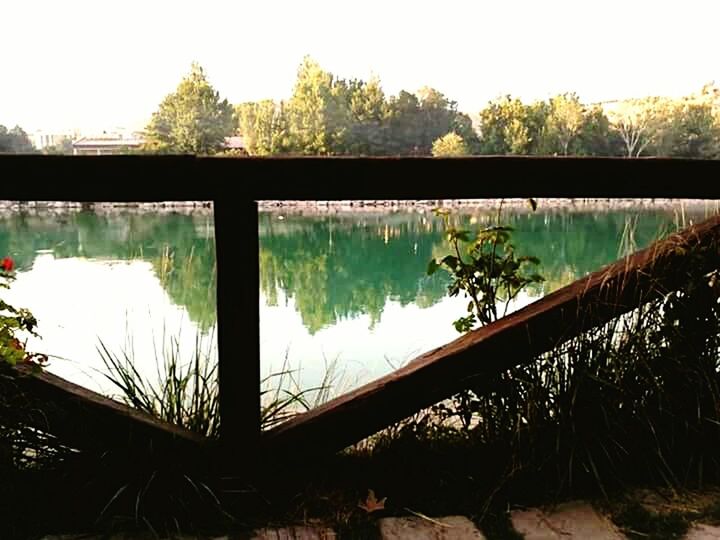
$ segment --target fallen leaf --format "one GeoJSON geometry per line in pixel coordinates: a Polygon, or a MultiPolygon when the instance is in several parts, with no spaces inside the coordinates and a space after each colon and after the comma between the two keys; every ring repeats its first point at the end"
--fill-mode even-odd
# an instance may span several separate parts
{"type": "Polygon", "coordinates": [[[378,500],[373,490],[369,488],[368,495],[364,503],[362,502],[358,504],[359,507],[369,513],[379,510],[383,510],[385,507],[385,502],[388,497],[383,497],[382,499],[378,500]]]}

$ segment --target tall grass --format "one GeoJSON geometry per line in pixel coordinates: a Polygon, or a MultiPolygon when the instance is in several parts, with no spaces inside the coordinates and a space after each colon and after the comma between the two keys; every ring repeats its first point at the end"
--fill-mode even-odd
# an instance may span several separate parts
{"type": "MultiPolygon", "coordinates": [[[[566,497],[606,495],[633,485],[667,486],[672,490],[720,482],[720,327],[720,271],[705,273],[697,271],[694,258],[717,258],[717,247],[704,251],[687,251],[687,270],[677,291],[656,291],[656,298],[601,326],[585,331],[544,354],[529,358],[517,356],[511,347],[502,352],[515,367],[494,376],[466,380],[469,400],[449,399],[418,413],[348,449],[323,479],[321,494],[351,491],[359,496],[370,486],[400,508],[410,508],[432,515],[461,512],[482,519],[487,513],[501,515],[507,504],[542,504],[566,497]]],[[[635,220],[628,219],[619,249],[621,256],[635,249],[635,220]]]]}
{"type": "Polygon", "coordinates": [[[147,374],[141,374],[138,370],[133,346],[127,346],[114,353],[100,340],[98,350],[107,371],[104,375],[121,393],[121,397],[126,403],[159,419],[210,437],[216,437],[219,432],[219,409],[217,375],[217,356],[214,339],[203,340],[197,335],[192,351],[187,355],[182,349],[179,336],[168,336],[164,332],[160,349],[154,348],[156,372],[156,382],[151,382],[147,374]]]}
{"type": "Polygon", "coordinates": [[[485,486],[495,486],[487,495],[503,491],[524,497],[534,493],[542,498],[592,493],[606,494],[629,484],[643,483],[678,488],[720,481],[720,335],[720,272],[705,275],[693,272],[679,291],[668,293],[602,326],[585,332],[534,359],[516,358],[518,365],[494,377],[469,380],[467,386],[473,397],[472,403],[444,402],[374,437],[371,445],[360,446],[364,452],[378,456],[406,448],[403,455],[429,453],[441,469],[448,460],[465,468],[452,472],[482,479],[485,486]],[[458,422],[460,415],[473,420],[458,422]]]}
{"type": "MultiPolygon", "coordinates": [[[[116,352],[109,350],[105,343],[100,340],[98,351],[107,371],[104,375],[120,393],[120,397],[129,405],[162,420],[204,435],[210,438],[218,438],[220,431],[220,423],[217,351],[214,336],[204,340],[196,337],[194,347],[189,354],[182,350],[179,337],[163,335],[161,347],[154,349],[156,371],[155,382],[151,382],[147,374],[140,373],[137,368],[137,359],[132,346],[127,346],[116,352]]],[[[289,368],[288,352],[281,369],[263,378],[259,383],[261,390],[261,408],[260,413],[261,429],[267,429],[312,408],[329,399],[333,386],[337,379],[337,366],[335,362],[326,365],[324,378],[317,387],[301,388],[296,371],[289,368]]]]}

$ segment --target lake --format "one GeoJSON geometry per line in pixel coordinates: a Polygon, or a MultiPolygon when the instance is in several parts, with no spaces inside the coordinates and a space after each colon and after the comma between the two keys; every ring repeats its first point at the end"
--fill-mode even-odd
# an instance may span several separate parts
{"type": "MultiPolygon", "coordinates": [[[[426,207],[395,210],[366,208],[351,212],[320,212],[283,208],[259,214],[260,267],[261,363],[262,377],[291,370],[282,385],[310,388],[330,378],[333,393],[343,392],[388,372],[421,353],[458,337],[451,321],[465,314],[466,298],[447,298],[448,273],[441,271],[430,277],[425,274],[429,259],[447,253],[442,222],[426,207]]],[[[0,256],[11,255],[17,263],[17,280],[1,295],[11,304],[29,309],[38,317],[41,339],[30,339],[30,349],[51,354],[50,371],[77,383],[110,395],[114,392],[97,349],[101,342],[111,352],[128,355],[142,374],[155,381],[163,349],[176,344],[188,359],[196,347],[215,355],[215,251],[212,212],[205,210],[183,213],[108,209],[95,212],[40,210],[0,211],[0,256]]],[[[633,207],[558,205],[542,202],[535,213],[523,206],[503,208],[502,221],[514,227],[513,242],[519,254],[537,255],[541,260],[540,272],[547,280],[519,297],[510,309],[517,308],[632,251],[645,246],[663,233],[703,219],[717,211],[716,203],[633,207]]],[[[452,215],[456,224],[473,229],[494,223],[495,208],[460,208],[452,215]]],[[[276,377],[264,383],[273,387],[276,377]]]]}

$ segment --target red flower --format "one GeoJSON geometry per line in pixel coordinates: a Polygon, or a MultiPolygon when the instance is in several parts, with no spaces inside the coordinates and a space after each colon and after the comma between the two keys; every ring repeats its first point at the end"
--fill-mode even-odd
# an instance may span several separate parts
{"type": "Polygon", "coordinates": [[[0,262],[0,268],[6,272],[10,272],[13,270],[14,266],[14,262],[12,258],[8,257],[4,257],[0,262]]]}

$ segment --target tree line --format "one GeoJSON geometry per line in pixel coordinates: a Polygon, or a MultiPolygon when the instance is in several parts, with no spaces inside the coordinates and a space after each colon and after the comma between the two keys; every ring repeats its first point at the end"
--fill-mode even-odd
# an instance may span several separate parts
{"type": "Polygon", "coordinates": [[[479,114],[481,154],[608,156],[640,157],[645,156],[702,158],[720,158],[720,88],[707,84],[699,94],[678,99],[655,97],[627,100],[615,103],[605,109],[598,105],[584,106],[576,94],[570,93],[559,95],[548,100],[526,104],[515,98],[506,96],[491,102],[479,114]]]}
{"type": "MultiPolygon", "coordinates": [[[[370,156],[554,155],[639,157],[643,156],[720,158],[720,87],[708,83],[696,94],[678,99],[659,97],[626,100],[604,106],[583,104],[574,92],[528,103],[509,95],[492,100],[473,118],[458,110],[457,103],[436,89],[425,87],[414,93],[403,90],[396,95],[386,95],[379,80],[344,79],[324,69],[313,58],[305,57],[299,68],[291,96],[283,101],[264,100],[233,105],[211,85],[202,67],[195,63],[176,89],[162,101],[145,130],[146,142],[140,151],[146,153],[174,153],[269,156],[279,155],[370,156]],[[242,135],[245,151],[227,150],[226,137],[242,135]]],[[[32,150],[32,144],[19,126],[9,131],[0,125],[0,152],[20,152],[32,150]]]]}
{"type": "Polygon", "coordinates": [[[29,153],[34,152],[34,147],[27,134],[20,126],[16,126],[10,129],[3,125],[0,125],[0,153],[29,153]]]}
{"type": "MultiPolygon", "coordinates": [[[[0,124],[0,154],[34,154],[38,152],[28,134],[18,125],[10,129],[5,126],[0,124]]],[[[73,149],[70,137],[65,137],[57,144],[45,147],[42,151],[45,154],[71,154],[73,149]]]]}
{"type": "Polygon", "coordinates": [[[705,86],[698,94],[679,99],[656,97],[621,101],[606,107],[583,104],[575,93],[566,93],[527,104],[509,95],[491,101],[478,114],[475,122],[457,108],[457,103],[433,88],[425,87],[414,93],[402,90],[397,96],[386,96],[377,77],[368,81],[341,78],[324,69],[309,56],[300,64],[291,97],[282,101],[265,100],[243,103],[233,106],[213,89],[200,66],[194,63],[190,75],[183,80],[175,93],[167,96],[147,128],[148,150],[155,151],[206,153],[222,153],[224,137],[241,134],[247,154],[258,156],[295,155],[341,156],[348,155],[382,156],[387,155],[419,156],[498,155],[654,156],[720,158],[720,88],[711,84],[705,86]]]}

